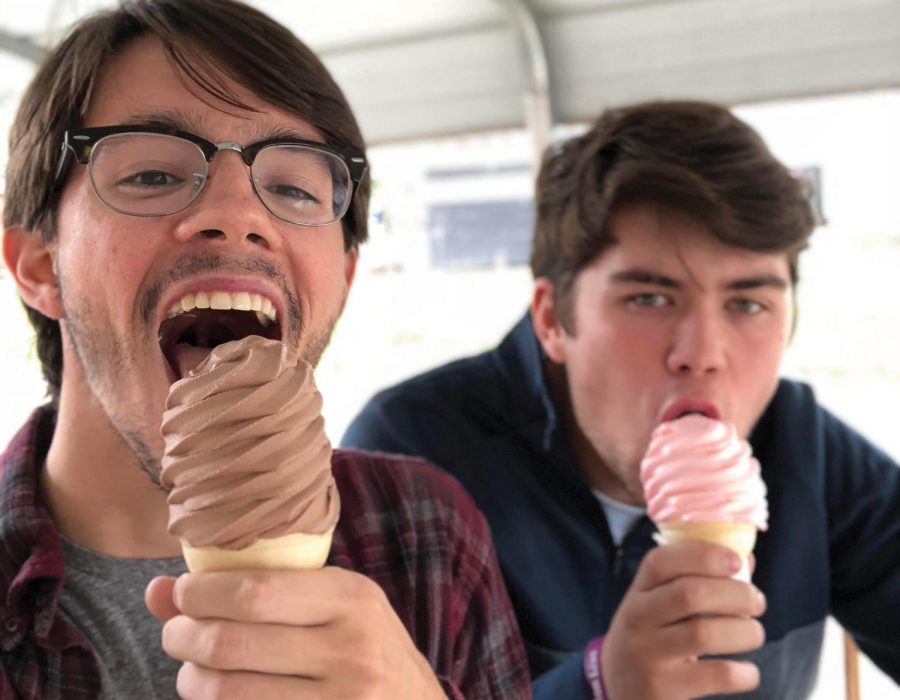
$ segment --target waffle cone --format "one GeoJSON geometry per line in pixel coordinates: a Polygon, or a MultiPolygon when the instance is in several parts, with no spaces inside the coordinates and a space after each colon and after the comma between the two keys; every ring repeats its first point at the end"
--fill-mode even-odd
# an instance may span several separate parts
{"type": "Polygon", "coordinates": [[[757,533],[757,527],[750,523],[722,522],[706,522],[681,521],[656,523],[660,533],[667,544],[671,544],[683,540],[698,540],[725,546],[736,552],[745,560],[752,552],[755,544],[757,533]]]}
{"type": "Polygon", "coordinates": [[[184,558],[190,571],[195,572],[246,569],[317,569],[322,567],[327,559],[330,550],[334,527],[327,532],[320,534],[297,533],[270,539],[260,539],[255,543],[241,550],[231,550],[214,547],[195,547],[182,539],[181,543],[184,558]]]}

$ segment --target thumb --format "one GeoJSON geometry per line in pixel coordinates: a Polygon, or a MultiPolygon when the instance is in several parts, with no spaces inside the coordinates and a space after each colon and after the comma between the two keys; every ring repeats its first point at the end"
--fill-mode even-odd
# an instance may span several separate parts
{"type": "Polygon", "coordinates": [[[165,622],[181,613],[173,601],[174,578],[165,576],[158,576],[149,583],[145,591],[145,603],[149,611],[160,621],[165,622]]]}

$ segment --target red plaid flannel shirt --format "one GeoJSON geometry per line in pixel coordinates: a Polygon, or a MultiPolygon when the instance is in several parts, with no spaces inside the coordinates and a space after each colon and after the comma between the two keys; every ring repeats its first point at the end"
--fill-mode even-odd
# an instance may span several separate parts
{"type": "MultiPolygon", "coordinates": [[[[336,449],[332,463],[343,506],[328,563],[363,573],[381,586],[421,652],[426,656],[450,699],[530,698],[529,674],[520,638],[482,515],[454,480],[421,460],[336,449]]],[[[55,421],[55,412],[47,406],[36,411],[0,459],[0,694],[0,698],[87,700],[100,692],[100,677],[94,652],[84,635],[58,614],[57,601],[64,582],[64,561],[59,535],[37,496],[39,472],[51,439],[55,421]]]]}

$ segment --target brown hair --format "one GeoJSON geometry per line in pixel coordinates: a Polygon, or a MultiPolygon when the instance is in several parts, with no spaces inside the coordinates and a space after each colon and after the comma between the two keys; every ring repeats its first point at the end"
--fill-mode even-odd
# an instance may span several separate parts
{"type": "Polygon", "coordinates": [[[650,102],[603,112],[589,132],[547,150],[538,178],[536,192],[536,216],[531,262],[533,276],[549,278],[553,282],[558,319],[571,332],[572,287],[578,273],[616,242],[610,225],[614,214],[627,204],[653,203],[686,215],[702,223],[716,239],[730,246],[760,252],[785,253],[788,257],[792,282],[798,282],[797,260],[815,226],[806,188],[771,154],[757,132],[724,108],[707,102],[650,102]]]}
{"type": "MultiPolygon", "coordinates": [[[[319,59],[293,33],[264,14],[236,0],[131,0],[114,9],[90,16],[75,25],[64,40],[46,56],[25,93],[10,133],[3,226],[39,232],[47,244],[55,238],[55,212],[59,189],[53,190],[53,177],[65,130],[82,126],[102,68],[131,41],[146,34],[159,38],[171,62],[203,90],[237,108],[251,109],[229,93],[223,79],[229,78],[266,102],[304,120],[323,134],[327,143],[364,150],[362,134],[343,93],[319,59]]],[[[27,307],[37,338],[37,353],[53,399],[58,397],[62,371],[62,353],[59,323],[27,307]]],[[[356,248],[367,238],[368,177],[361,184],[342,223],[346,249],[356,248]]]]}

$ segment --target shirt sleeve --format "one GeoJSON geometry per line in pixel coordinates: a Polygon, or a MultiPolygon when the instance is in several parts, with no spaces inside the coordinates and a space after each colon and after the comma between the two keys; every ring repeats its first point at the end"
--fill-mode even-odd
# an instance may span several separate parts
{"type": "Polygon", "coordinates": [[[534,700],[556,700],[562,698],[569,700],[593,700],[592,694],[584,676],[583,666],[584,660],[584,653],[574,654],[569,658],[534,680],[532,690],[534,700]]]}
{"type": "Polygon", "coordinates": [[[862,651],[896,682],[900,682],[900,540],[900,468],[893,459],[829,414],[824,411],[823,426],[827,481],[826,486],[829,520],[832,581],[832,608],[835,618],[853,635],[862,651]]]}
{"type": "Polygon", "coordinates": [[[20,697],[14,690],[5,670],[0,662],[0,698],[12,700],[16,700],[20,697]]]}
{"type": "MultiPolygon", "coordinates": [[[[442,499],[449,497],[445,537],[450,551],[447,563],[451,571],[445,575],[449,582],[443,594],[451,599],[449,626],[441,635],[449,635],[448,648],[452,649],[452,660],[434,662],[439,681],[450,699],[489,700],[514,700],[531,697],[530,678],[527,661],[519,630],[499,567],[487,522],[470,497],[454,478],[445,472],[439,472],[438,482],[443,482],[442,499]]],[[[424,454],[418,445],[432,437],[422,433],[423,426],[412,427],[407,419],[410,406],[401,412],[388,409],[389,400],[382,394],[373,398],[350,425],[341,440],[342,446],[409,455],[424,454]]]]}
{"type": "Polygon", "coordinates": [[[460,488],[455,511],[460,521],[455,529],[463,533],[454,540],[452,562],[453,578],[448,592],[452,599],[450,625],[452,629],[450,640],[452,651],[451,672],[439,676],[451,700],[465,698],[469,700],[518,700],[532,697],[527,662],[519,631],[498,565],[487,525],[482,515],[460,488]],[[468,505],[460,504],[463,499],[468,505]]]}
{"type": "Polygon", "coordinates": [[[385,394],[381,393],[373,397],[347,427],[340,441],[341,446],[382,452],[429,457],[428,454],[416,449],[415,441],[411,436],[416,432],[403,415],[399,415],[396,411],[390,417],[385,394]]]}

